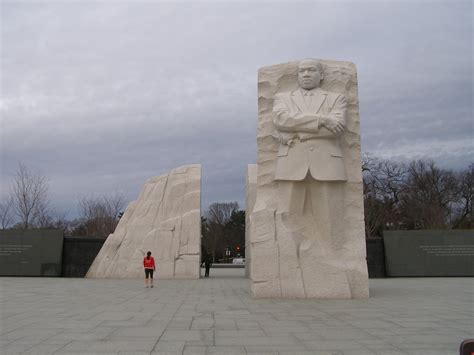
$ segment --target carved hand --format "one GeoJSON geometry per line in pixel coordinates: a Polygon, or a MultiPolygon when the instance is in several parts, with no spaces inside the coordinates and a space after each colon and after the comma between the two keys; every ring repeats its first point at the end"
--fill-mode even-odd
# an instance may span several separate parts
{"type": "Polygon", "coordinates": [[[342,133],[344,130],[344,120],[339,118],[334,118],[326,116],[322,116],[321,119],[321,123],[327,128],[333,132],[333,133],[338,134],[342,133]]]}

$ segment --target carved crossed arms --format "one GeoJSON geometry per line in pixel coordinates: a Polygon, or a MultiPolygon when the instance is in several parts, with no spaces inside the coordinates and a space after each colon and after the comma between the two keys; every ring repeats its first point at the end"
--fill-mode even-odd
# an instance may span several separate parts
{"type": "Polygon", "coordinates": [[[318,133],[321,127],[325,127],[335,135],[339,135],[344,131],[347,108],[347,101],[344,95],[338,95],[331,110],[328,114],[312,114],[297,112],[292,114],[290,109],[283,99],[278,95],[276,94],[273,109],[274,117],[273,122],[278,131],[285,132],[296,132],[318,133]]]}

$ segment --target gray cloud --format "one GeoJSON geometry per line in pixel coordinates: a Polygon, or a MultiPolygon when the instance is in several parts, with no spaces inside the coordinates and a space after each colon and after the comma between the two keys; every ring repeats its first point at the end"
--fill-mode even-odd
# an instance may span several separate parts
{"type": "Polygon", "coordinates": [[[145,179],[185,163],[203,164],[203,207],[214,201],[238,201],[243,205],[246,164],[256,161],[256,76],[258,67],[308,57],[354,61],[358,67],[361,122],[363,150],[388,158],[432,158],[444,167],[463,168],[473,157],[472,83],[472,6],[470,2],[371,2],[260,2],[197,2],[72,2],[2,3],[1,54],[1,197],[5,196],[13,172],[19,160],[49,177],[51,198],[58,208],[68,210],[74,217],[78,196],[122,191],[129,200],[135,199],[145,179]]]}

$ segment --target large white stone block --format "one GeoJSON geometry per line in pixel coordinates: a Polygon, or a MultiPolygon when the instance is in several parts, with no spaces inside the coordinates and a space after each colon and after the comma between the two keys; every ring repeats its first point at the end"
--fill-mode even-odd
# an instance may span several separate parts
{"type": "Polygon", "coordinates": [[[250,232],[250,215],[253,210],[255,204],[256,196],[257,174],[257,164],[250,164],[247,166],[246,183],[246,211],[245,218],[246,216],[245,235],[245,261],[246,275],[249,279],[250,276],[251,262],[250,232]]]}
{"type": "Polygon", "coordinates": [[[353,63],[327,60],[304,60],[260,68],[258,77],[257,184],[256,198],[253,210],[246,211],[250,217],[248,234],[249,244],[247,251],[251,257],[250,279],[253,297],[310,298],[333,298],[337,299],[364,298],[369,296],[366,258],[360,147],[360,138],[356,68],[353,63]]]}
{"type": "Polygon", "coordinates": [[[144,277],[143,266],[143,258],[149,249],[155,258],[156,266],[156,277],[162,279],[184,278],[189,279],[200,278],[200,237],[201,233],[200,210],[201,169],[200,165],[188,165],[174,169],[168,174],[150,178],[145,184],[137,200],[129,204],[114,233],[109,236],[90,268],[86,277],[91,278],[139,278],[144,277]]]}

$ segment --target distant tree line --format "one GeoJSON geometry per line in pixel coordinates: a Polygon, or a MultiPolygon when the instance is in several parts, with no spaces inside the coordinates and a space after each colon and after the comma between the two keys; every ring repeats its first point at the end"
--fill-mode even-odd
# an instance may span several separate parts
{"type": "MultiPolygon", "coordinates": [[[[414,229],[474,229],[473,209],[474,163],[459,171],[439,168],[432,160],[416,160],[408,162],[401,162],[364,155],[362,164],[366,236],[370,238],[382,235],[383,230],[414,229]]],[[[51,205],[48,195],[48,181],[46,177],[35,173],[20,163],[11,183],[10,194],[0,202],[0,229],[23,229],[44,228],[64,230],[64,235],[106,237],[114,231],[126,206],[125,199],[120,193],[101,196],[79,197],[78,202],[79,218],[68,220],[65,213],[58,213],[51,205]]],[[[237,202],[216,202],[211,204],[201,219],[202,247],[202,254],[211,254],[215,262],[226,258],[227,249],[233,258],[238,255],[245,256],[245,210],[240,210],[237,202]]]]}
{"type": "Polygon", "coordinates": [[[215,263],[225,259],[238,256],[245,257],[245,210],[240,210],[237,202],[216,202],[211,204],[205,214],[201,219],[202,243],[202,255],[207,254],[211,254],[215,263]],[[226,256],[226,249],[230,255],[226,256]]]}
{"type": "Polygon", "coordinates": [[[460,171],[455,171],[439,168],[432,160],[415,160],[407,163],[377,158],[366,154],[363,159],[362,167],[363,173],[364,201],[366,232],[367,238],[381,236],[383,230],[415,229],[472,229],[474,225],[473,220],[473,210],[474,164],[460,171]]]}
{"type": "Polygon", "coordinates": [[[35,173],[24,164],[20,163],[12,181],[9,195],[5,200],[0,202],[0,229],[61,229],[65,235],[106,237],[114,231],[122,212],[126,206],[124,197],[118,193],[96,197],[92,196],[86,197],[80,197],[78,202],[79,218],[72,220],[68,220],[65,213],[57,213],[51,205],[48,194],[48,181],[45,176],[35,173]]]}

